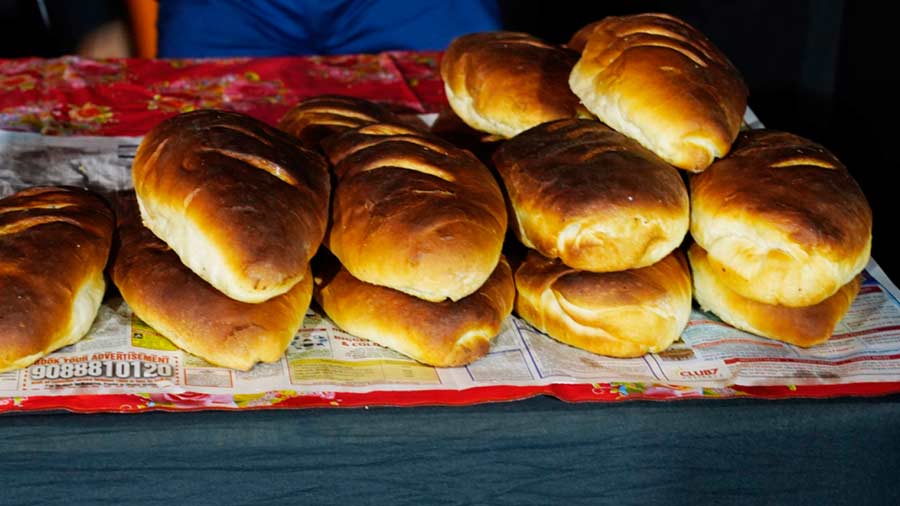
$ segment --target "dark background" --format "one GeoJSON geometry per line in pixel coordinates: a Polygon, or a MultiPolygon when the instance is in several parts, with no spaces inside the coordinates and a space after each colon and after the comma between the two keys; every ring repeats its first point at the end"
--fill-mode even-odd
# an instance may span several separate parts
{"type": "Polygon", "coordinates": [[[0,56],[5,58],[34,56],[49,57],[75,53],[79,43],[90,31],[112,20],[118,19],[127,20],[128,12],[125,0],[0,0],[0,56]]]}
{"type": "MultiPolygon", "coordinates": [[[[732,61],[743,74],[750,90],[750,105],[767,127],[796,133],[825,145],[845,163],[866,193],[874,212],[874,257],[895,280],[900,280],[900,248],[893,246],[894,218],[900,216],[891,206],[900,199],[894,197],[893,173],[899,140],[894,140],[894,126],[900,113],[895,96],[900,77],[893,11],[886,2],[831,0],[628,0],[606,1],[542,0],[499,0],[506,28],[528,32],[554,43],[565,43],[578,28],[606,16],[650,12],[665,12],[683,18],[708,36],[732,61]]],[[[36,0],[0,0],[0,57],[51,56],[73,52],[80,36],[111,17],[125,16],[124,2],[109,0],[45,0],[51,30],[46,29],[36,0]]]]}

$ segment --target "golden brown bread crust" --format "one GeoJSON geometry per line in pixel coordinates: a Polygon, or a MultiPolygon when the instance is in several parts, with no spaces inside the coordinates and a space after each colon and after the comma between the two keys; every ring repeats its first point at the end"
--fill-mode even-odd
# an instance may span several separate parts
{"type": "Polygon", "coordinates": [[[647,266],[657,262],[681,244],[689,226],[688,193],[678,172],[635,142],[595,121],[569,119],[540,125],[506,142],[495,152],[494,163],[504,182],[514,213],[514,230],[523,243],[550,258],[559,258],[570,267],[597,272],[617,271],[647,266]]]}
{"type": "Polygon", "coordinates": [[[817,304],[804,307],[790,307],[761,303],[739,295],[719,279],[718,273],[708,259],[706,252],[698,244],[693,244],[689,251],[695,289],[695,297],[702,308],[715,314],[732,326],[758,335],[803,347],[808,347],[827,341],[831,336],[835,327],[849,309],[860,288],[860,279],[857,275],[834,294],[817,304]]]}
{"type": "Polygon", "coordinates": [[[872,214],[864,195],[845,167],[830,153],[818,144],[794,135],[776,131],[750,131],[741,134],[731,155],[691,179],[692,218],[691,231],[694,240],[709,253],[709,261],[717,271],[717,278],[739,294],[759,302],[796,307],[816,304],[831,296],[858,275],[868,262],[871,246],[872,214]]]}
{"type": "Polygon", "coordinates": [[[609,17],[587,26],[574,35],[568,46],[583,53],[568,80],[571,88],[589,110],[610,127],[635,139],[669,163],[692,172],[702,171],[716,159],[726,155],[739,130],[747,99],[747,89],[739,73],[730,62],[705,36],[682,20],[663,14],[642,14],[622,17],[609,17]]]}
{"type": "Polygon", "coordinates": [[[180,115],[160,123],[146,135],[138,150],[133,166],[133,179],[144,223],[177,253],[185,265],[229,297],[246,302],[260,302],[288,291],[303,278],[310,260],[323,239],[327,222],[330,185],[326,161],[316,153],[301,147],[296,139],[257,120],[241,114],[205,110],[180,115]]]}
{"type": "Polygon", "coordinates": [[[321,95],[306,99],[288,111],[279,123],[279,128],[299,139],[303,146],[310,149],[319,150],[321,141],[326,138],[364,125],[378,123],[398,123],[422,130],[427,130],[427,126],[419,120],[414,122],[407,118],[394,113],[384,106],[368,100],[354,97],[338,95],[321,95]]]}
{"type": "Polygon", "coordinates": [[[271,362],[279,360],[302,323],[312,295],[312,276],[310,272],[287,293],[258,304],[243,303],[229,298],[204,281],[182,264],[177,255],[142,224],[133,194],[119,195],[116,203],[117,223],[117,248],[111,269],[111,276],[123,297],[136,315],[181,348],[214,364],[247,371],[258,362],[271,362]]]}
{"type": "Polygon", "coordinates": [[[468,124],[475,129],[504,137],[511,137],[535,125],[556,119],[576,117],[579,100],[569,89],[568,77],[578,55],[566,49],[548,44],[528,34],[512,32],[483,32],[464,35],[453,40],[442,57],[441,72],[448,101],[457,114],[468,124]]]}
{"type": "Polygon", "coordinates": [[[366,282],[391,288],[434,302],[446,299],[458,300],[472,293],[485,282],[494,270],[499,260],[507,222],[504,200],[498,185],[486,167],[471,154],[433,136],[395,125],[377,124],[347,132],[326,142],[324,147],[335,168],[337,181],[333,202],[332,225],[327,242],[328,247],[354,277],[366,282]]]}
{"type": "Polygon", "coordinates": [[[78,341],[90,328],[102,300],[105,287],[103,272],[108,258],[114,223],[112,211],[100,197],[82,189],[55,187],[38,187],[25,190],[0,200],[0,371],[24,367],[50,352],[78,341]]]}
{"type": "Polygon", "coordinates": [[[599,354],[617,357],[633,357],[664,350],[679,337],[691,315],[691,281],[688,267],[681,250],[677,250],[659,262],[648,267],[618,272],[596,273],[581,271],[568,267],[556,260],[548,259],[532,251],[516,272],[515,277],[517,292],[516,313],[539,330],[564,343],[599,354]]]}
{"type": "Polygon", "coordinates": [[[328,316],[340,327],[351,334],[368,339],[430,365],[442,367],[465,366],[489,352],[490,340],[499,333],[503,321],[512,311],[515,290],[509,265],[502,257],[495,270],[484,284],[474,293],[457,301],[430,302],[387,288],[358,281],[343,267],[332,279],[322,280],[316,291],[316,298],[328,316]]]}
{"type": "Polygon", "coordinates": [[[565,45],[568,49],[575,51],[580,54],[583,52],[592,34],[598,25],[599,25],[607,20],[601,20],[590,23],[578,30],[565,45]]]}

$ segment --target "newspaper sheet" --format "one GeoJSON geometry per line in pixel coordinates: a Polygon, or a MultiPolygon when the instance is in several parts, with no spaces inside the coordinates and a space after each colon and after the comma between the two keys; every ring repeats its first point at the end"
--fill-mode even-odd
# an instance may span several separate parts
{"type": "MultiPolygon", "coordinates": [[[[312,308],[283,357],[276,363],[258,365],[248,373],[217,367],[178,349],[167,339],[138,319],[118,296],[106,299],[89,334],[81,341],[41,359],[26,369],[0,374],[0,400],[37,396],[86,396],[111,394],[176,395],[195,393],[226,398],[271,393],[454,391],[490,386],[591,385],[621,383],[719,388],[735,386],[851,384],[900,381],[900,292],[873,260],[865,270],[862,291],[829,342],[806,350],[732,329],[710,314],[695,310],[680,340],[664,352],[633,359],[608,358],[569,347],[546,336],[515,316],[507,318],[488,355],[466,367],[432,368],[376,344],[342,331],[312,308]]],[[[32,184],[75,184],[99,190],[117,190],[130,188],[130,165],[139,138],[77,137],[48,137],[32,134],[0,132],[0,198],[32,184]]],[[[759,123],[748,115],[747,124],[759,123]]]]}

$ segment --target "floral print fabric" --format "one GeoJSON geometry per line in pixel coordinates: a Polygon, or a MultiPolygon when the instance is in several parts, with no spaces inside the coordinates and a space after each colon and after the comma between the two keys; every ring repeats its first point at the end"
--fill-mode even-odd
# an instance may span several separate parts
{"type": "Polygon", "coordinates": [[[246,113],[275,125],[288,108],[305,98],[326,93],[351,95],[378,101],[398,111],[416,113],[437,112],[445,101],[438,68],[439,52],[388,52],[374,55],[174,60],[91,60],[70,56],[53,59],[30,59],[0,60],[0,129],[30,131],[51,135],[142,135],[158,122],[177,113],[203,108],[225,109],[246,113]]]}

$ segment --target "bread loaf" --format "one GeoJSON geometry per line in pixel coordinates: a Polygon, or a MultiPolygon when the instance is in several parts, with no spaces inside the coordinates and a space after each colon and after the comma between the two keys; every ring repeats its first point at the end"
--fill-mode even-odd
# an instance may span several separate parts
{"type": "Polygon", "coordinates": [[[205,110],[178,115],[157,125],[143,139],[133,164],[134,185],[144,224],[176,252],[183,263],[199,276],[229,297],[244,302],[257,303],[285,293],[304,278],[310,260],[322,241],[327,224],[330,186],[327,164],[319,154],[302,148],[296,139],[255,119],[236,113],[205,110]]]}
{"type": "Polygon", "coordinates": [[[364,125],[378,123],[398,123],[425,131],[428,127],[420,120],[398,115],[381,105],[371,101],[354,97],[338,95],[321,95],[306,99],[288,111],[279,123],[279,128],[299,139],[303,146],[310,149],[319,150],[321,141],[326,138],[364,125]]]}
{"type": "Polygon", "coordinates": [[[687,191],[679,173],[673,168],[635,142],[595,121],[569,119],[542,124],[506,142],[494,154],[494,164],[504,182],[514,214],[514,230],[522,243],[548,257],[561,259],[563,263],[577,269],[598,272],[618,271],[648,266],[659,261],[681,244],[689,226],[689,203],[687,191]]]}
{"type": "Polygon", "coordinates": [[[104,269],[108,259],[114,224],[113,214],[102,198],[85,190],[59,187],[37,187],[24,190],[0,200],[0,372],[25,367],[55,350],[77,342],[88,332],[96,316],[105,292],[104,269]]]}
{"type": "Polygon", "coordinates": [[[335,168],[337,180],[333,203],[332,224],[327,245],[352,275],[361,281],[391,288],[429,301],[458,300],[476,291],[494,271],[499,260],[507,222],[503,197],[498,185],[486,167],[471,154],[433,136],[395,125],[376,124],[349,131],[325,142],[324,147],[335,168]]]}
{"type": "Polygon", "coordinates": [[[441,63],[441,72],[448,101],[456,113],[469,125],[477,130],[504,137],[511,137],[542,122],[577,116],[579,101],[568,87],[568,77],[578,55],[566,49],[548,44],[530,35],[514,32],[484,32],[464,35],[453,40],[444,54],[441,63]]]}
{"type": "Polygon", "coordinates": [[[585,27],[573,36],[568,46],[581,52],[581,57],[573,68],[569,80],[571,88],[589,110],[610,127],[633,138],[671,164],[693,172],[703,171],[715,159],[726,155],[739,130],[747,100],[747,89],[739,73],[729,61],[705,36],[682,20],[663,14],[642,14],[622,17],[609,17],[585,27]]]}
{"type": "Polygon", "coordinates": [[[312,296],[312,274],[307,270],[302,280],[284,294],[257,304],[239,302],[224,295],[187,268],[170,248],[142,225],[133,195],[119,195],[117,202],[117,247],[111,270],[113,282],[136,315],[179,347],[214,364],[240,370],[248,370],[258,362],[272,362],[280,359],[302,323],[312,296]]]}
{"type": "Polygon", "coordinates": [[[511,270],[507,262],[502,258],[488,280],[473,293],[457,301],[430,302],[395,290],[359,281],[343,268],[333,277],[322,279],[317,275],[316,298],[328,316],[341,328],[350,333],[370,340],[430,365],[442,367],[460,366],[470,363],[489,352],[490,340],[499,333],[503,321],[511,313],[515,294],[511,270]]]}
{"type": "Polygon", "coordinates": [[[728,324],[751,333],[803,347],[808,347],[827,341],[831,336],[837,324],[847,312],[860,289],[859,275],[853,278],[835,293],[819,303],[804,307],[789,307],[758,302],[740,295],[723,283],[714,267],[709,261],[707,253],[695,243],[689,251],[695,289],[695,297],[702,308],[715,314],[728,324]]]}
{"type": "Polygon", "coordinates": [[[815,305],[833,295],[857,276],[868,262],[871,248],[872,214],[862,191],[840,161],[820,145],[794,135],[775,131],[749,131],[741,134],[731,155],[691,179],[692,222],[691,233],[695,241],[708,252],[709,262],[721,282],[744,297],[768,304],[796,307],[815,305]]]}
{"type": "Polygon", "coordinates": [[[657,263],[647,267],[619,272],[595,273],[580,271],[567,266],[556,260],[548,259],[532,251],[515,273],[517,293],[515,310],[520,316],[539,330],[562,342],[594,353],[616,357],[633,357],[664,350],[679,337],[691,315],[691,281],[687,263],[679,249],[657,263]]]}

